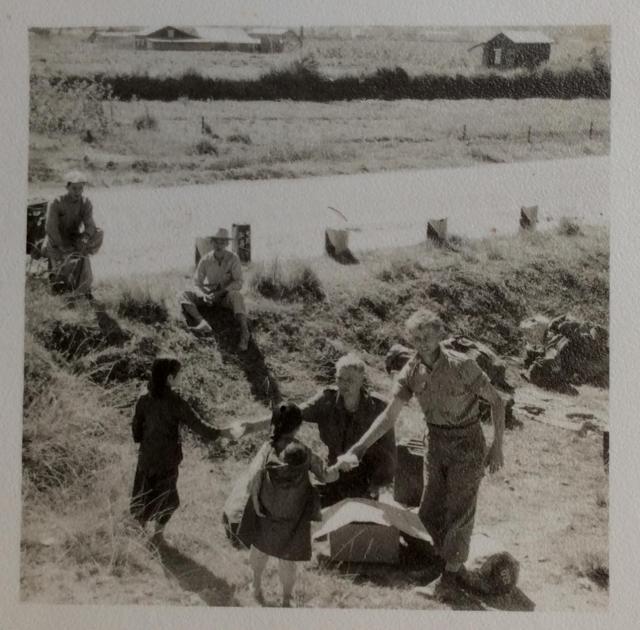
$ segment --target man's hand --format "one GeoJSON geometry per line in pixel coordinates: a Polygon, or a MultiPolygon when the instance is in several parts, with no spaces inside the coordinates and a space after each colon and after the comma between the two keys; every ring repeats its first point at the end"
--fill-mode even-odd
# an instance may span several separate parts
{"type": "Polygon", "coordinates": [[[359,461],[358,457],[354,454],[347,451],[345,454],[338,456],[335,466],[342,472],[346,472],[355,468],[359,465],[359,461]]]}
{"type": "Polygon", "coordinates": [[[485,464],[489,469],[489,473],[494,473],[503,467],[504,463],[503,455],[501,446],[494,442],[489,449],[485,458],[485,464]]]}

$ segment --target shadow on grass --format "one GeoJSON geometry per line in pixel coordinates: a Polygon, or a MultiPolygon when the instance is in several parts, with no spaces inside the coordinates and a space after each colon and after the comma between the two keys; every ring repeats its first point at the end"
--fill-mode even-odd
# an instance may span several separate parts
{"type": "Polygon", "coordinates": [[[223,579],[212,573],[209,569],[195,561],[165,541],[157,541],[156,545],[161,561],[166,573],[177,580],[183,590],[195,593],[209,606],[241,606],[235,596],[235,588],[223,579]]]}
{"type": "MultiPolygon", "coordinates": [[[[264,403],[275,403],[280,401],[282,397],[277,380],[266,364],[264,355],[252,336],[247,350],[242,352],[237,349],[240,333],[239,327],[232,313],[225,308],[215,307],[199,307],[200,313],[213,329],[213,336],[224,363],[232,363],[238,365],[243,371],[250,385],[250,390],[255,399],[264,403]]],[[[187,318],[187,325],[192,324],[187,318]]]]}
{"type": "MultiPolygon", "coordinates": [[[[432,588],[441,571],[441,567],[427,561],[420,567],[414,562],[397,565],[390,565],[370,563],[342,562],[332,562],[325,554],[318,554],[317,559],[318,567],[323,570],[346,576],[356,584],[371,584],[378,587],[401,588],[411,588],[426,587],[423,596],[438,601],[432,592],[432,588]]],[[[449,601],[441,603],[453,610],[476,610],[533,611],[536,604],[517,587],[505,595],[491,595],[472,593],[461,590],[449,601]]]]}

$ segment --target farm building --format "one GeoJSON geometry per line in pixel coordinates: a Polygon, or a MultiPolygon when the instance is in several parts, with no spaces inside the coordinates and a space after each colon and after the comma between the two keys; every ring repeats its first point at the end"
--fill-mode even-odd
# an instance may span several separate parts
{"type": "Polygon", "coordinates": [[[533,68],[549,60],[553,40],[541,32],[523,31],[503,31],[486,42],[479,44],[483,49],[483,66],[505,69],[521,67],[533,68]]]}
{"type": "Polygon", "coordinates": [[[293,29],[270,27],[262,27],[258,28],[253,28],[248,31],[248,35],[260,41],[260,52],[281,52],[287,48],[292,48],[298,46],[302,43],[302,28],[299,35],[293,29]]]}
{"type": "Polygon", "coordinates": [[[87,39],[87,41],[116,48],[134,48],[134,33],[130,31],[102,31],[94,30],[87,39]]]}
{"type": "Polygon", "coordinates": [[[165,26],[160,28],[148,29],[135,34],[136,49],[167,50],[203,50],[207,51],[218,50],[228,50],[254,52],[259,50],[260,44],[257,40],[248,36],[242,29],[217,27],[205,28],[178,28],[171,26],[165,26]]]}

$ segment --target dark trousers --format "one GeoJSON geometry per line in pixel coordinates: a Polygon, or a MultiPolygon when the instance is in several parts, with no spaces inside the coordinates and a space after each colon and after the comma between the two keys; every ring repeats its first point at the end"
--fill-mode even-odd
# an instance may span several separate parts
{"type": "Polygon", "coordinates": [[[453,563],[463,563],[468,559],[470,537],[473,529],[478,491],[484,472],[484,462],[486,445],[480,422],[469,427],[457,429],[429,427],[428,446],[425,456],[425,484],[419,509],[419,516],[433,540],[436,553],[446,561],[453,563]]]}
{"type": "Polygon", "coordinates": [[[135,475],[130,507],[131,514],[140,522],[145,523],[150,520],[155,520],[162,525],[166,524],[180,504],[177,488],[178,468],[173,468],[166,471],[154,472],[145,471],[138,465],[135,475]]]}

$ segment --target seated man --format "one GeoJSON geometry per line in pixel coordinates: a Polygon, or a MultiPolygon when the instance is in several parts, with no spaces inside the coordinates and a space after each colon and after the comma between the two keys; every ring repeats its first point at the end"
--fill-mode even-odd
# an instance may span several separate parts
{"type": "Polygon", "coordinates": [[[42,252],[48,257],[53,289],[58,292],[73,291],[92,299],[91,289],[93,278],[89,256],[96,253],[102,245],[103,233],[94,223],[92,205],[89,199],[82,196],[86,178],[80,171],[71,171],[65,175],[67,193],[53,200],[48,206],[45,225],[46,237],[42,252]]]}
{"type": "MultiPolygon", "coordinates": [[[[320,438],[328,449],[328,464],[331,465],[366,433],[375,419],[386,407],[386,401],[365,387],[365,363],[353,353],[340,358],[336,364],[336,386],[324,387],[311,399],[300,405],[304,421],[318,425],[320,438]]],[[[331,505],[345,498],[365,497],[377,499],[379,488],[392,483],[395,466],[395,436],[392,428],[368,449],[358,467],[342,473],[337,481],[319,486],[322,507],[331,505]]],[[[246,432],[253,432],[268,426],[269,420],[264,420],[254,423],[243,423],[237,428],[236,435],[246,432]]]]}
{"type": "Polygon", "coordinates": [[[247,350],[250,337],[247,321],[244,299],[240,291],[242,284],[242,270],[240,261],[237,255],[227,250],[230,239],[227,229],[220,228],[211,239],[213,250],[202,257],[197,265],[194,278],[195,287],[182,293],[180,297],[180,304],[183,312],[188,318],[194,332],[201,334],[209,334],[213,331],[207,321],[203,319],[198,307],[203,306],[220,305],[233,311],[239,325],[241,334],[239,344],[239,350],[243,351],[247,350]]]}

